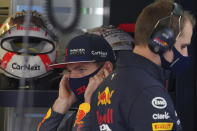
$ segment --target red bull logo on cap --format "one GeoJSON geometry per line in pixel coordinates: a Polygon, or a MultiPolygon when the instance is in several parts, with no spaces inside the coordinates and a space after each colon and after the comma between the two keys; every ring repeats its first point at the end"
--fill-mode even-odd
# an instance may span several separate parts
{"type": "Polygon", "coordinates": [[[98,95],[98,101],[97,105],[99,106],[101,104],[102,105],[111,104],[111,100],[110,99],[112,96],[114,92],[114,90],[113,90],[110,92],[108,85],[102,93],[99,92],[98,95]]]}

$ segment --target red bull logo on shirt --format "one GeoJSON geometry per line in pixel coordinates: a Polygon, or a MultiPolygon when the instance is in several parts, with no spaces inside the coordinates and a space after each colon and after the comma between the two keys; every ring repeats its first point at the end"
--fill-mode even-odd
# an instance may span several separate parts
{"type": "Polygon", "coordinates": [[[98,125],[101,125],[105,123],[109,124],[113,124],[113,111],[114,113],[113,109],[108,108],[107,111],[108,112],[103,115],[101,115],[98,111],[96,112],[97,116],[97,119],[98,125]]]}
{"type": "Polygon", "coordinates": [[[111,104],[111,100],[110,99],[112,96],[114,92],[114,90],[113,90],[110,92],[108,85],[102,93],[98,92],[98,101],[97,105],[99,106],[101,104],[102,105],[111,104]]]}
{"type": "Polygon", "coordinates": [[[76,119],[74,125],[74,126],[78,125],[80,127],[79,125],[83,124],[83,121],[82,120],[85,116],[90,110],[90,105],[87,103],[84,103],[80,104],[76,117],[76,119]]]}
{"type": "Polygon", "coordinates": [[[39,131],[40,127],[41,127],[42,123],[44,123],[45,120],[49,118],[50,118],[52,111],[52,109],[50,107],[47,113],[43,119],[39,124],[37,130],[38,131],[39,131]]]}

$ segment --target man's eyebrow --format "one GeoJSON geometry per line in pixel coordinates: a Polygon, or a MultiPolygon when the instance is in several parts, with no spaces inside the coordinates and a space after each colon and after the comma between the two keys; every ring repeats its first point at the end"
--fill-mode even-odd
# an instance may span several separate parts
{"type": "Polygon", "coordinates": [[[189,46],[191,44],[189,43],[185,43],[181,45],[181,47],[185,46],[189,46]]]}
{"type": "Polygon", "coordinates": [[[86,66],[84,65],[79,65],[73,68],[74,69],[76,70],[82,68],[86,68],[86,66]]]}

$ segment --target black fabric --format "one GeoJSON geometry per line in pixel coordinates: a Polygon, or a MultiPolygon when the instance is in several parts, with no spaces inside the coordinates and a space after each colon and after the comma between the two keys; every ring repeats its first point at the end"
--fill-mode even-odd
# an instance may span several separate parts
{"type": "Polygon", "coordinates": [[[2,90],[17,89],[18,89],[19,84],[19,80],[11,78],[8,77],[3,74],[0,73],[0,89],[2,90]]]}
{"type": "Polygon", "coordinates": [[[72,113],[67,113],[66,115],[58,113],[52,110],[51,116],[42,123],[40,127],[39,131],[71,131],[73,127],[74,122],[76,115],[77,110],[76,112],[76,110],[71,112],[72,113]]]}
{"type": "Polygon", "coordinates": [[[72,130],[75,120],[77,112],[77,110],[75,111],[73,111],[72,114],[63,120],[58,128],[58,131],[72,131],[72,130]]]}
{"type": "Polygon", "coordinates": [[[88,131],[98,131],[96,130],[105,131],[111,131],[109,130],[118,131],[152,131],[154,127],[161,127],[160,130],[165,128],[167,131],[167,126],[171,127],[168,125],[173,124],[173,131],[182,131],[181,127],[180,122],[175,111],[173,103],[165,87],[166,80],[169,76],[169,72],[167,72],[158,66],[147,59],[134,53],[122,52],[119,55],[119,57],[116,70],[103,82],[93,95],[91,103],[91,112],[87,114],[87,119],[84,119],[84,123],[81,130],[88,131]]]}
{"type": "Polygon", "coordinates": [[[57,129],[64,116],[65,115],[56,112],[55,113],[52,109],[50,117],[44,121],[41,125],[39,129],[39,131],[57,131],[57,129]]]}
{"type": "MultiPolygon", "coordinates": [[[[58,90],[59,88],[59,83],[61,79],[62,76],[58,73],[60,72],[52,71],[54,72],[51,72],[47,75],[41,78],[25,79],[25,83],[26,89],[43,90],[58,90]]],[[[0,73],[0,90],[15,90],[19,89],[20,85],[20,80],[18,79],[12,78],[0,73]]]]}

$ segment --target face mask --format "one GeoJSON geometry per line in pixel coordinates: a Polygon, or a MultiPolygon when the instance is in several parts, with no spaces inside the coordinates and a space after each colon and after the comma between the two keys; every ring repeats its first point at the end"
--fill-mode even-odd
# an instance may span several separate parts
{"type": "Polygon", "coordinates": [[[80,78],[69,78],[69,83],[70,87],[74,93],[76,97],[77,97],[80,102],[84,101],[84,94],[86,89],[89,82],[89,78],[92,77],[97,74],[102,67],[102,66],[100,67],[94,72],[87,76],[80,78]]]}
{"type": "Polygon", "coordinates": [[[175,47],[173,47],[172,50],[174,54],[174,58],[172,62],[170,64],[168,61],[167,62],[163,56],[160,56],[161,58],[162,67],[166,69],[168,69],[172,71],[175,76],[177,76],[186,69],[189,65],[191,61],[191,57],[190,56],[186,57],[182,55],[177,51],[175,47]]]}

